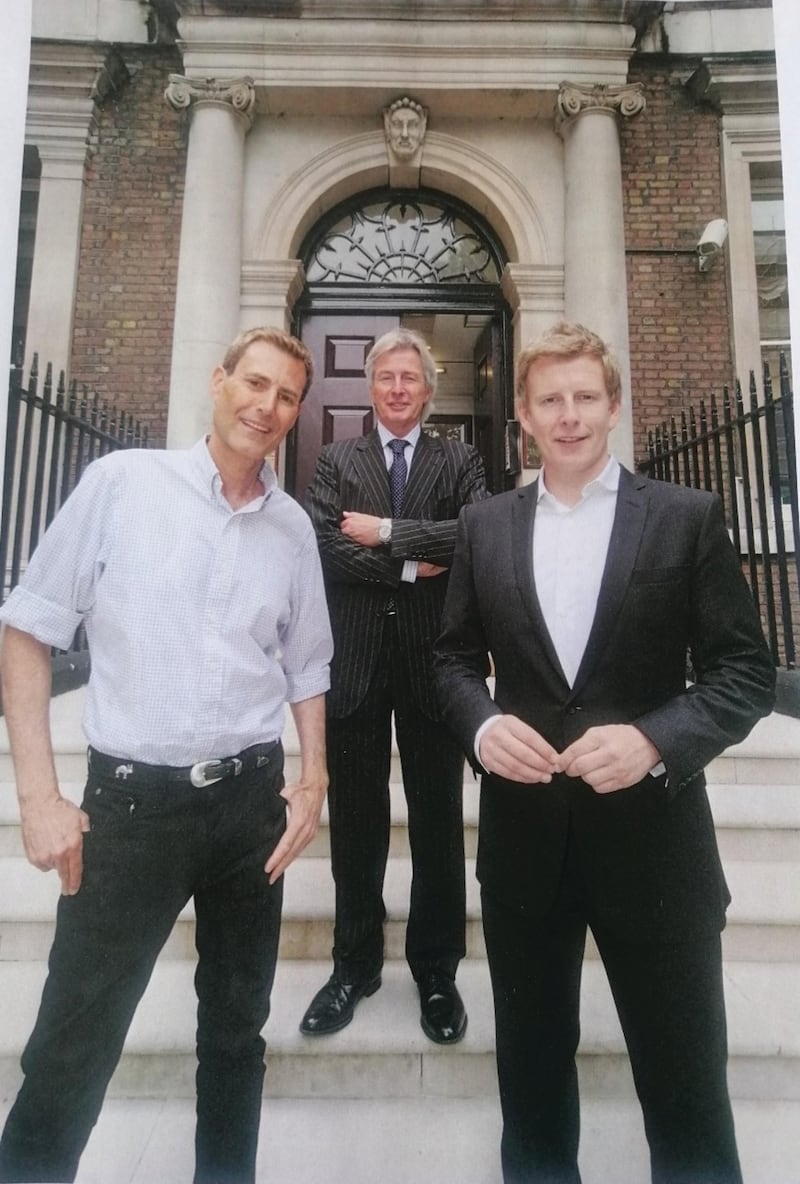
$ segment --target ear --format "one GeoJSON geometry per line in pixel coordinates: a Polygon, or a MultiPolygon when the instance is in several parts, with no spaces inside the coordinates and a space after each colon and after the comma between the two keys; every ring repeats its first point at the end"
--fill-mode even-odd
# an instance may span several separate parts
{"type": "Polygon", "coordinates": [[[210,386],[211,394],[214,399],[218,398],[220,393],[222,384],[227,376],[226,372],[221,365],[217,365],[214,369],[212,373],[210,386]]]}
{"type": "Polygon", "coordinates": [[[524,400],[518,399],[515,404],[517,417],[526,433],[530,436],[535,437],[535,433],[532,428],[528,410],[527,404],[524,400]]]}
{"type": "Polygon", "coordinates": [[[610,428],[612,429],[617,425],[621,412],[621,399],[617,399],[611,406],[610,415],[610,428]]]}

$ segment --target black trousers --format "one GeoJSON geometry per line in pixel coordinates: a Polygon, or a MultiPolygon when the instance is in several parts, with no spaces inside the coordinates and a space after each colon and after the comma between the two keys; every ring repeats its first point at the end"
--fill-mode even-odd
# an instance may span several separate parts
{"type": "Polygon", "coordinates": [[[408,811],[408,829],[412,863],[412,880],[405,955],[415,978],[434,967],[453,977],[465,950],[465,878],[462,805],[464,754],[444,725],[427,717],[416,704],[394,630],[390,624],[373,683],[357,711],[342,719],[328,718],[329,805],[333,875],[336,887],[336,911],[334,933],[334,968],[346,981],[359,982],[379,974],[383,962],[384,880],[390,837],[389,785],[393,713],[408,811]]]}
{"type": "Polygon", "coordinates": [[[0,1182],[72,1181],[124,1044],[125,1036],[156,959],[182,908],[194,896],[198,961],[195,979],[197,998],[197,1107],[195,1184],[253,1184],[264,1071],[264,1042],[260,1034],[267,1017],[278,948],[283,880],[271,887],[263,867],[285,827],[282,749],[277,744],[266,766],[202,789],[172,785],[138,784],[134,775],[122,782],[90,771],[83,806],[91,819],[91,831],[84,836],[84,875],[78,894],[60,899],[48,974],[35,1028],[22,1057],[24,1080],[0,1140],[0,1182]]]}
{"type": "Polygon", "coordinates": [[[497,1065],[504,1126],[501,1149],[504,1184],[578,1184],[579,1098],[575,1057],[579,1040],[579,1001],[582,963],[588,920],[604,964],[625,1038],[649,1143],[653,1184],[742,1184],[726,1078],[727,1048],[720,935],[676,944],[636,944],[617,938],[591,919],[573,870],[567,869],[559,898],[548,916],[535,922],[483,892],[483,920],[495,1005],[497,1065]]]}

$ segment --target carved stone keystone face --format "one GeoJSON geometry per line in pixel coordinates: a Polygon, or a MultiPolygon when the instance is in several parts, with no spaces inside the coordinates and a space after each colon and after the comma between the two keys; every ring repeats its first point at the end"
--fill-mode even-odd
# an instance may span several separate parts
{"type": "Polygon", "coordinates": [[[397,158],[405,161],[411,159],[421,147],[425,135],[427,120],[427,113],[423,107],[409,98],[402,98],[384,110],[384,123],[387,145],[397,158]]]}

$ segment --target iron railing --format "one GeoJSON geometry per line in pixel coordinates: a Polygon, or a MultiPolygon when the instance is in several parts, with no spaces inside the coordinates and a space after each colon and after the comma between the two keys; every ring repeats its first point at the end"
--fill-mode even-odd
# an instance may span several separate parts
{"type": "MultiPolygon", "coordinates": [[[[92,459],[121,448],[148,447],[148,430],[129,414],[107,403],[74,380],[67,387],[63,370],[54,388],[52,366],[48,363],[40,395],[38,358],[35,354],[26,387],[21,367],[11,368],[0,528],[0,573],[2,577],[1,600],[5,599],[20,578],[40,538],[92,459]]],[[[75,650],[85,647],[81,637],[76,638],[75,650]]]]}
{"type": "Polygon", "coordinates": [[[722,499],[731,536],[737,547],[777,665],[795,670],[800,618],[800,536],[792,391],[785,356],[780,357],[780,396],[775,398],[768,363],[763,368],[763,400],[759,402],[755,376],[751,371],[747,401],[738,382],[733,395],[724,386],[720,407],[715,395],[648,432],[648,459],[639,464],[639,470],[658,479],[718,492],[722,499]]]}

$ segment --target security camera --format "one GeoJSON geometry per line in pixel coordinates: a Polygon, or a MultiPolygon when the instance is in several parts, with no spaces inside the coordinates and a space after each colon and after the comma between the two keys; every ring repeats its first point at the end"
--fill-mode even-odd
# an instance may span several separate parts
{"type": "Polygon", "coordinates": [[[696,248],[699,271],[703,272],[707,271],[727,239],[728,231],[728,224],[724,218],[710,220],[700,235],[696,248]]]}

